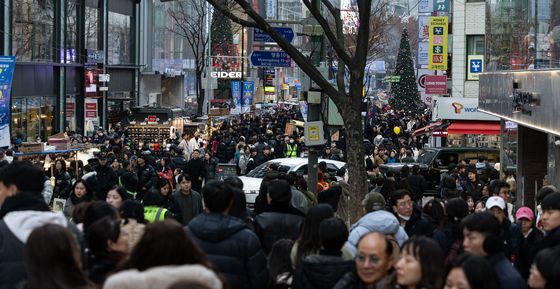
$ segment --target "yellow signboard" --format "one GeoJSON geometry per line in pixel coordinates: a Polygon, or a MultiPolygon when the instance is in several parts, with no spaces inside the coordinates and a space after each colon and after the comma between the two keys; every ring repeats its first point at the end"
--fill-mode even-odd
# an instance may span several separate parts
{"type": "Polygon", "coordinates": [[[428,69],[433,70],[447,70],[448,66],[447,65],[448,37],[448,16],[430,16],[429,37],[429,60],[428,69]]]}

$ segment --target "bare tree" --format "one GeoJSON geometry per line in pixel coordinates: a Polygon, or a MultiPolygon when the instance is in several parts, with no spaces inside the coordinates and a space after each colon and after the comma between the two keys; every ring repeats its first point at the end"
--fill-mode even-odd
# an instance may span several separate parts
{"type": "MultiPolygon", "coordinates": [[[[233,14],[217,0],[207,0],[215,8],[235,22],[247,27],[257,27],[268,33],[293,60],[322,90],[337,106],[343,119],[346,135],[346,150],[353,153],[347,154],[347,164],[350,178],[349,183],[355,193],[351,200],[351,207],[358,208],[362,199],[367,191],[366,173],[364,158],[363,133],[361,118],[362,91],[364,84],[364,72],[371,44],[370,23],[372,19],[372,0],[363,0],[357,1],[357,14],[358,24],[355,35],[355,46],[349,50],[344,36],[340,12],[329,0],[302,0],[312,16],[321,27],[324,35],[334,52],[338,67],[336,74],[336,85],[332,85],[320,72],[310,60],[304,56],[302,52],[292,45],[277,32],[273,28],[262,16],[263,13],[255,10],[248,0],[233,0],[244,11],[247,18],[233,14]],[[345,75],[347,70],[349,75],[348,88],[347,93],[345,75]]],[[[354,209],[352,218],[356,218],[359,211],[354,209]]]]}
{"type": "Polygon", "coordinates": [[[197,101],[197,114],[202,114],[203,103],[205,98],[202,92],[202,77],[207,59],[207,48],[209,44],[209,40],[207,36],[207,17],[210,17],[205,0],[187,0],[185,1],[177,1],[166,11],[173,21],[173,27],[168,27],[168,30],[179,35],[185,39],[192,50],[195,62],[196,89],[197,101]]]}

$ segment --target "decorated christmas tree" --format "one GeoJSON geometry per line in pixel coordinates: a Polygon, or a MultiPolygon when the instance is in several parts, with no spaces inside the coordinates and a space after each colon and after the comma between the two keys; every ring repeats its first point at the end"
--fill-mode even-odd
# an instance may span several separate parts
{"type": "Polygon", "coordinates": [[[391,93],[390,104],[394,109],[403,111],[407,114],[413,114],[417,112],[421,106],[421,102],[417,86],[413,63],[411,53],[408,34],[406,28],[402,34],[401,39],[394,76],[400,76],[400,81],[391,83],[391,93]]]}
{"type": "MultiPolygon", "coordinates": [[[[233,42],[233,34],[231,20],[215,9],[212,16],[211,39],[212,57],[213,69],[216,71],[230,71],[232,67],[237,65],[237,59],[234,57],[238,54],[233,42]]],[[[218,85],[215,97],[219,99],[224,99],[229,98],[229,91],[230,79],[218,79],[218,85]]],[[[223,5],[227,4],[225,0],[221,0],[223,5]]]]}

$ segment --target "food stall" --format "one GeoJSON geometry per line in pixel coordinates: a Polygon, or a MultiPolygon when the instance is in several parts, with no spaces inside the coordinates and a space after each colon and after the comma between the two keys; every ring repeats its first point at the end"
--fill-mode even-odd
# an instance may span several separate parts
{"type": "Polygon", "coordinates": [[[144,143],[164,143],[181,135],[184,129],[185,120],[183,116],[183,110],[179,108],[140,107],[135,107],[131,109],[133,121],[132,119],[127,127],[129,136],[132,138],[144,143]]]}

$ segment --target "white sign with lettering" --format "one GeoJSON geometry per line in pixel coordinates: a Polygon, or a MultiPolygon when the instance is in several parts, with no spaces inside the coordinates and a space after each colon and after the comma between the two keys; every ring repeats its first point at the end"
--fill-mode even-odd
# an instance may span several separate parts
{"type": "Polygon", "coordinates": [[[242,72],[230,72],[216,71],[212,71],[211,73],[211,77],[214,78],[231,78],[233,79],[238,78],[238,79],[242,78],[242,72]]]}

